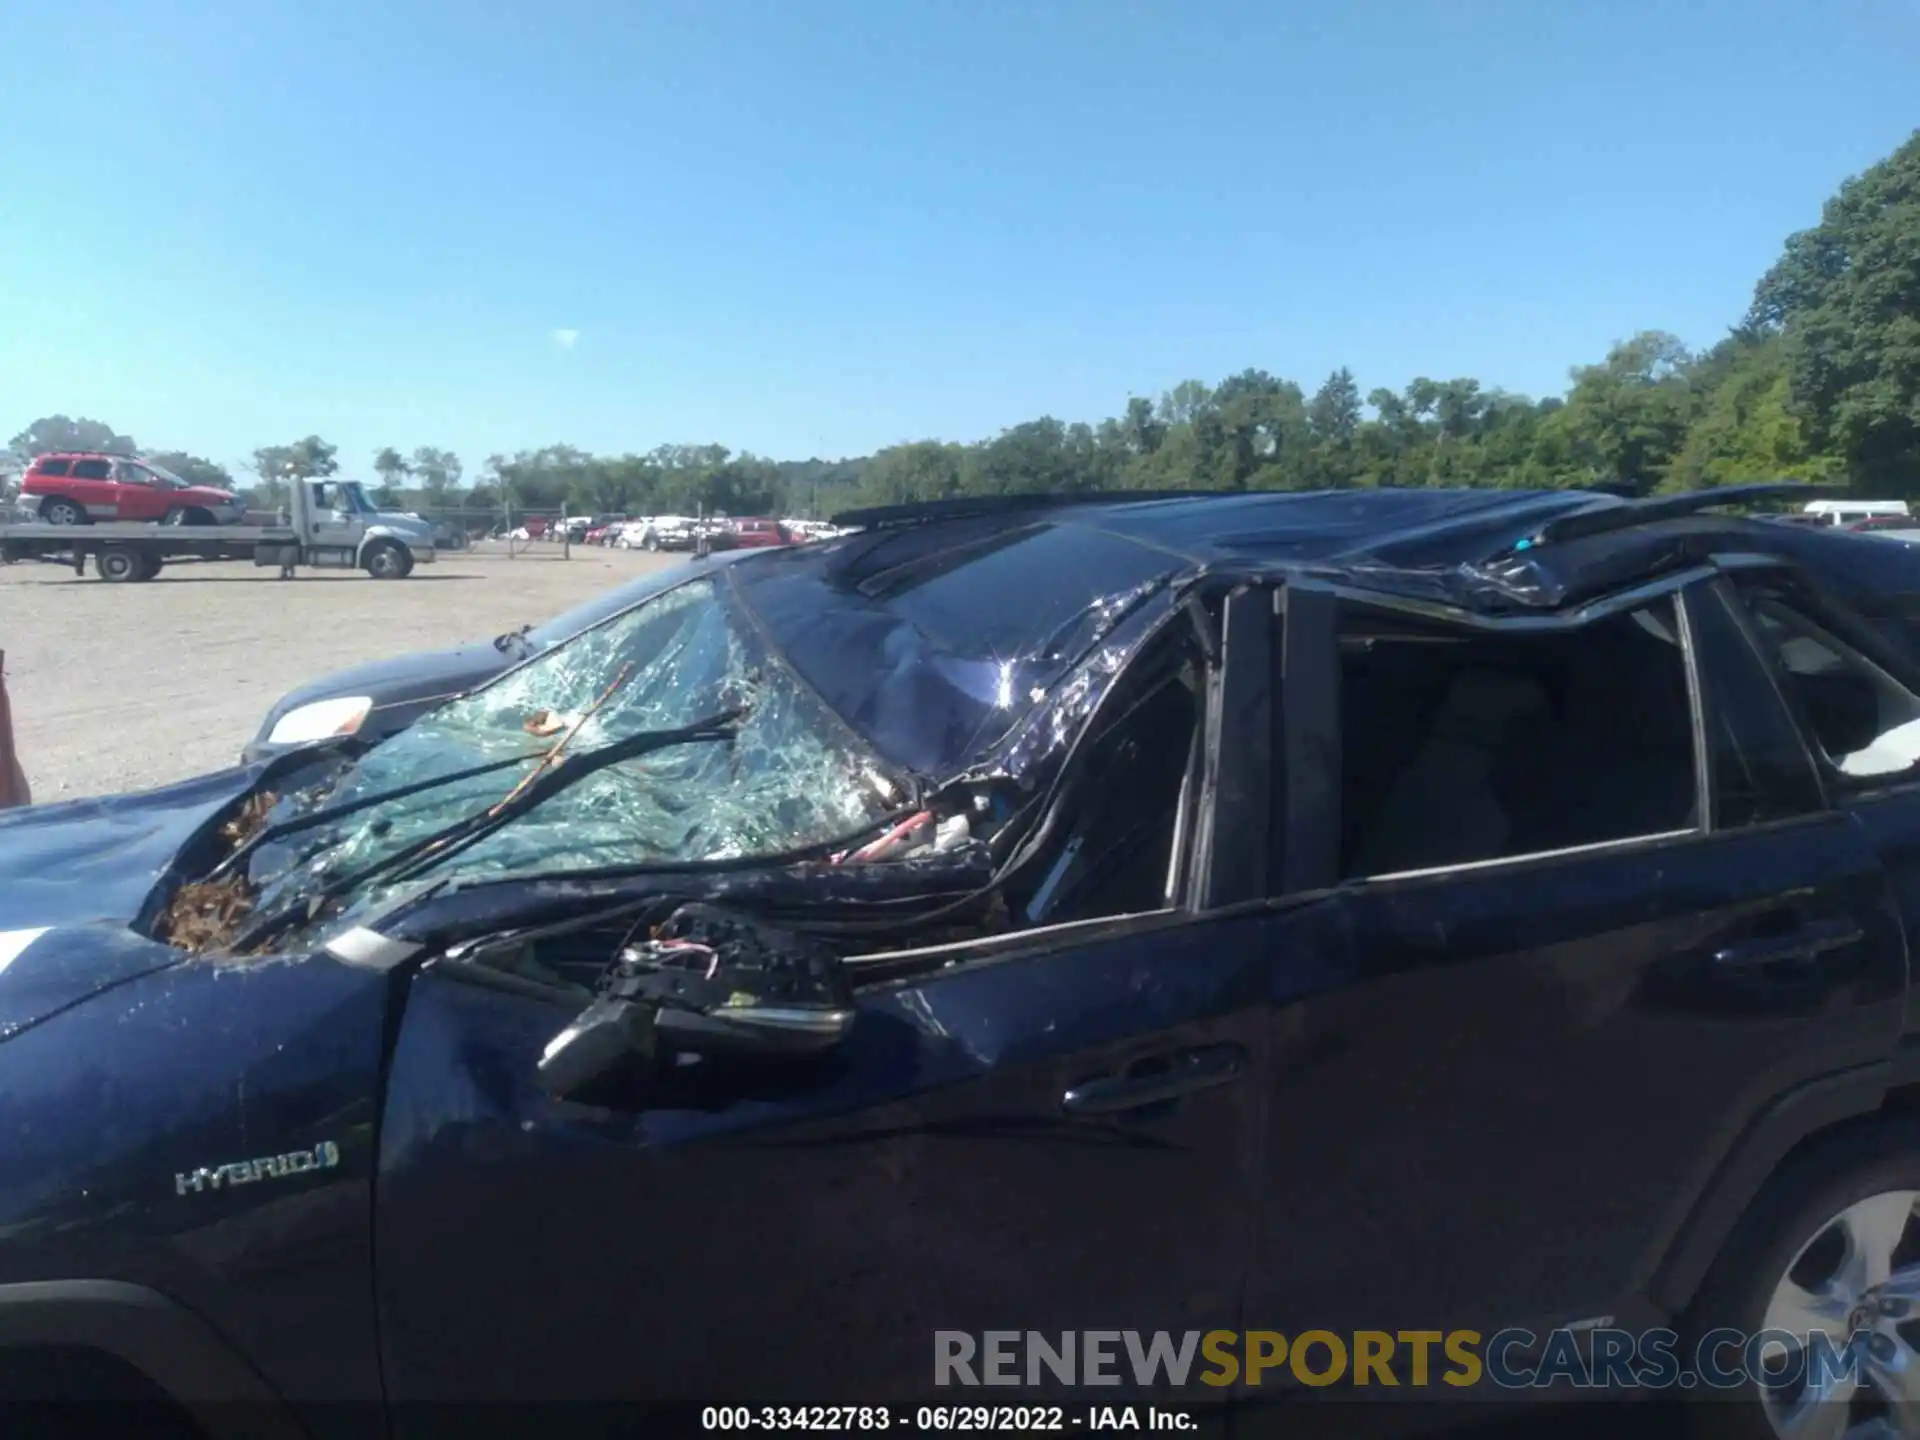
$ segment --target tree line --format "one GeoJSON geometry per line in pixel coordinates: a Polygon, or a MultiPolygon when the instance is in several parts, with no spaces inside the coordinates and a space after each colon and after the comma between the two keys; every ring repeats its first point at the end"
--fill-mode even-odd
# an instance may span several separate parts
{"type": "MultiPolygon", "coordinates": [[[[1845,483],[1885,496],[1920,498],[1920,130],[1890,156],[1839,189],[1814,227],[1789,237],[1779,260],[1758,282],[1749,311],[1719,342],[1698,352],[1657,329],[1631,335],[1595,363],[1574,367],[1565,394],[1536,400],[1466,378],[1418,378],[1399,390],[1363,390],[1348,369],[1338,369],[1312,390],[1254,367],[1212,384],[1188,379],[1154,397],[1130,396],[1120,413],[1093,424],[1041,416],[971,445],[922,439],[847,460],[778,461],[718,445],[663,445],[643,453],[593,454],[565,444],[489,457],[471,478],[458,454],[436,447],[383,447],[370,459],[382,502],[432,510],[559,509],[636,514],[692,511],[825,515],[842,508],[1001,493],[1107,490],[1250,490],[1396,486],[1611,487],[1643,494],[1773,478],[1845,483]]],[[[256,450],[247,465],[257,501],[274,504],[287,477],[338,473],[337,447],[313,436],[256,450]]],[[[16,455],[57,448],[135,450],[133,439],[93,420],[47,416],[13,438],[16,455]]],[[[159,452],[150,457],[186,478],[233,486],[225,468],[191,453],[159,452]]]]}

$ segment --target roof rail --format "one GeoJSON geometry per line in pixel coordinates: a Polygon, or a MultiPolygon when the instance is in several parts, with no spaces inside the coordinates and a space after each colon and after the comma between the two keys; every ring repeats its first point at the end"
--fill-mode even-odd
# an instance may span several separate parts
{"type": "Polygon", "coordinates": [[[1084,491],[1065,493],[1022,493],[974,496],[849,510],[834,514],[828,522],[836,526],[874,528],[909,525],[949,519],[1104,503],[1115,504],[1194,498],[1242,492],[1188,490],[1163,490],[1084,491]]]}
{"type": "Polygon", "coordinates": [[[1532,535],[1516,543],[1515,550],[1578,539],[1687,515],[1724,505],[1810,493],[1831,493],[1833,487],[1803,482],[1773,481],[1740,484],[1626,501],[1617,505],[1601,506],[1550,519],[1532,535]]]}

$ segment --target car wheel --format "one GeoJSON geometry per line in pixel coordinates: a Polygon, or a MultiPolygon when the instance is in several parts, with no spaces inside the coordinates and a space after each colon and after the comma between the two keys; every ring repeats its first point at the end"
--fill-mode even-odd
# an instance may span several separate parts
{"type": "MultiPolygon", "coordinates": [[[[1920,1419],[1920,1162],[1920,1127],[1905,1123],[1872,1126],[1818,1147],[1775,1177],[1756,1199],[1717,1259],[1688,1318],[1694,1356],[1706,1335],[1722,1328],[1749,1337],[1773,1330],[1797,1337],[1796,1344],[1772,1346],[1760,1357],[1764,1374],[1715,1393],[1698,1387],[1691,1417],[1693,1434],[1718,1440],[1786,1440],[1800,1436],[1863,1440],[1913,1434],[1920,1419]],[[1822,1367],[1819,1350],[1855,1361],[1822,1367]]],[[[1723,1370],[1736,1367],[1738,1350],[1729,1344],[1716,1361],[1723,1370]]]]}
{"type": "Polygon", "coordinates": [[[181,526],[185,525],[200,526],[212,525],[216,523],[214,516],[204,509],[191,507],[169,510],[163,522],[170,526],[181,526]]]}
{"type": "Polygon", "coordinates": [[[657,552],[662,548],[659,538],[656,534],[649,533],[645,538],[643,543],[646,550],[650,552],[657,552]]]}
{"type": "Polygon", "coordinates": [[[410,558],[401,547],[390,542],[381,541],[369,547],[363,559],[363,566],[370,577],[377,579],[404,579],[411,569],[410,558]]]}
{"type": "Polygon", "coordinates": [[[53,498],[43,503],[41,514],[48,523],[58,525],[80,525],[89,523],[89,517],[83,508],[75,502],[62,498],[53,498]]]}
{"type": "Polygon", "coordinates": [[[95,554],[95,569],[98,577],[109,582],[120,583],[141,580],[147,578],[141,556],[135,551],[119,546],[109,546],[95,554]]]}

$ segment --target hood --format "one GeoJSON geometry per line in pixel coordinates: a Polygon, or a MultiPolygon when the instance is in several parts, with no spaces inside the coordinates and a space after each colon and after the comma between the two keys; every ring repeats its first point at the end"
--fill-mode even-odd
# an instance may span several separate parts
{"type": "Polygon", "coordinates": [[[374,523],[400,531],[413,532],[425,535],[432,534],[433,524],[421,517],[403,512],[377,510],[371,518],[374,523]]]}
{"type": "Polygon", "coordinates": [[[159,884],[170,876],[180,851],[204,828],[252,787],[264,767],[255,765],[218,772],[158,790],[0,811],[0,932],[103,921],[122,927],[138,922],[159,884]]]}
{"type": "Polygon", "coordinates": [[[132,980],[186,962],[186,953],[147,939],[119,924],[103,922],[73,926],[0,930],[0,1041],[79,1002],[132,980]]]}
{"type": "Polygon", "coordinates": [[[282,716],[303,705],[335,697],[365,695],[372,698],[376,710],[397,705],[416,705],[459,694],[486,680],[522,658],[518,650],[501,651],[490,641],[477,641],[437,650],[411,653],[338,670],[287,693],[269,711],[258,734],[264,738],[282,716]]]}

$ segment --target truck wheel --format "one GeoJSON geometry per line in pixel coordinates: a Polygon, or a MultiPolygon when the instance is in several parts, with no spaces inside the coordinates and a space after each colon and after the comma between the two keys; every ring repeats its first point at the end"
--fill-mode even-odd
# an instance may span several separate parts
{"type": "Polygon", "coordinates": [[[411,556],[401,546],[389,541],[380,541],[368,547],[363,558],[363,566],[370,577],[377,579],[396,579],[405,578],[412,568],[411,556]]]}
{"type": "Polygon", "coordinates": [[[148,578],[140,555],[135,551],[119,546],[109,546],[96,553],[95,560],[96,573],[101,579],[111,582],[129,582],[148,578]]]}
{"type": "Polygon", "coordinates": [[[164,565],[164,560],[160,555],[143,551],[138,553],[142,564],[142,573],[138,578],[142,580],[152,580],[160,573],[164,565]]]}
{"type": "Polygon", "coordinates": [[[1787,1332],[1799,1341],[1759,1353],[1762,1374],[1721,1389],[1712,1375],[1702,1375],[1690,1425],[1695,1435],[1723,1440],[1773,1440],[1792,1435],[1873,1433],[1873,1416],[1910,1409],[1907,1387],[1920,1359],[1913,1312],[1920,1263],[1920,1127],[1904,1122],[1873,1125],[1814,1148],[1775,1177],[1753,1202],[1711,1270],[1689,1317],[1687,1359],[1710,1360],[1722,1374],[1742,1369],[1741,1346],[1730,1341],[1713,1358],[1696,1354],[1703,1338],[1719,1328],[1752,1338],[1764,1331],[1787,1332]],[[1838,1363],[1824,1366],[1820,1351],[1828,1347],[1838,1363]]]}
{"type": "Polygon", "coordinates": [[[90,522],[85,509],[70,499],[54,498],[43,502],[41,514],[48,523],[58,525],[83,525],[90,522]]]}
{"type": "Polygon", "coordinates": [[[214,517],[204,509],[193,507],[170,510],[166,515],[163,523],[170,526],[180,526],[187,525],[202,526],[216,524],[214,517]]]}

